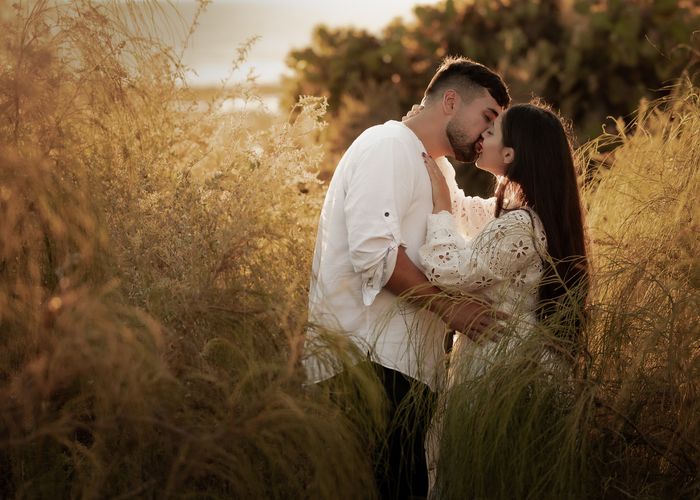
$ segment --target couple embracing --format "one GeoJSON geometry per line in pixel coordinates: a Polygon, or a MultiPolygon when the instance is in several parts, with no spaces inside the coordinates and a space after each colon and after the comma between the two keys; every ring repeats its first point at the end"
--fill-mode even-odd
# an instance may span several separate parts
{"type": "MultiPolygon", "coordinates": [[[[450,388],[467,376],[476,377],[485,371],[504,343],[511,350],[532,331],[575,301],[585,302],[588,278],[584,225],[570,141],[562,120],[546,106],[538,103],[510,105],[510,95],[501,77],[485,66],[465,58],[447,58],[426,88],[423,102],[402,121],[391,121],[367,129],[353,142],[340,161],[329,186],[321,214],[315,250],[310,291],[306,368],[309,382],[322,384],[339,375],[343,365],[317,353],[322,331],[340,332],[358,348],[381,380],[389,407],[389,424],[382,453],[375,453],[374,464],[378,490],[382,498],[439,497],[441,478],[434,475],[439,458],[442,407],[449,403],[450,388]],[[466,196],[457,186],[453,167],[443,156],[470,163],[496,176],[496,190],[491,198],[466,196]]],[[[576,320],[573,333],[558,333],[573,339],[582,323],[576,320]]]]}

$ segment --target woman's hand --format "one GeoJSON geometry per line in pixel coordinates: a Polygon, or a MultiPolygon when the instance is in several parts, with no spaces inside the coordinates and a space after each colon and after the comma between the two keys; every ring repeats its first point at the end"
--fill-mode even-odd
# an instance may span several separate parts
{"type": "Polygon", "coordinates": [[[402,122],[419,114],[420,112],[424,107],[422,104],[415,104],[407,114],[402,117],[402,122]]]}
{"type": "Polygon", "coordinates": [[[451,199],[450,190],[444,176],[435,161],[430,156],[425,153],[422,153],[423,159],[429,174],[432,188],[433,207],[433,213],[436,214],[442,211],[446,211],[451,212],[451,199]]]}

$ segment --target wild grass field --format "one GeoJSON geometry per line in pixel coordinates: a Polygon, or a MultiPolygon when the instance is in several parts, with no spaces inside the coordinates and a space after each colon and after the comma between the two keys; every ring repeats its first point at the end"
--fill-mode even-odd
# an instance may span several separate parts
{"type": "MultiPolygon", "coordinates": [[[[368,410],[351,417],[342,409],[349,403],[304,389],[300,363],[311,255],[324,187],[315,177],[322,163],[325,101],[307,96],[287,115],[271,119],[251,110],[222,114],[218,105],[227,98],[257,99],[254,82],[242,81],[210,97],[205,107],[186,85],[179,55],[146,35],[165,7],[155,2],[40,1],[15,3],[0,0],[0,471],[0,498],[372,498],[374,490],[368,451],[372,431],[383,423],[372,380],[359,371],[349,373],[368,410]]],[[[485,498],[700,498],[700,321],[700,223],[697,196],[700,191],[700,93],[682,79],[668,100],[641,104],[634,121],[582,147],[576,154],[584,177],[594,276],[585,351],[574,375],[550,382],[544,394],[567,394],[562,398],[522,398],[526,387],[515,381],[495,399],[484,385],[474,388],[462,417],[484,432],[456,431],[464,471],[449,498],[463,498],[463,491],[485,498]]]]}

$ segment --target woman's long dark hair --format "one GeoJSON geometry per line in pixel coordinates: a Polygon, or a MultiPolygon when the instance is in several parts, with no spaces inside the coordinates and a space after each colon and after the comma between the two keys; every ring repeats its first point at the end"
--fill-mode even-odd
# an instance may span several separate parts
{"type": "Polygon", "coordinates": [[[542,321],[552,319],[551,325],[559,337],[578,343],[585,317],[585,308],[589,285],[589,271],[583,213],[569,135],[561,119],[548,107],[541,103],[515,105],[507,110],[502,121],[502,135],[503,145],[514,149],[515,155],[496,191],[496,218],[504,211],[504,199],[508,196],[518,206],[528,206],[536,212],[543,224],[547,240],[547,256],[543,256],[544,276],[539,288],[538,318],[542,321]]]}

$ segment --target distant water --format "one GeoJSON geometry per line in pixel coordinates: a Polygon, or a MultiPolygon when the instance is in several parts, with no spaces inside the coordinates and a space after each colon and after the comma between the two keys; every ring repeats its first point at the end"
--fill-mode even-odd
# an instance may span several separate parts
{"type": "Polygon", "coordinates": [[[263,111],[277,114],[280,110],[280,100],[279,96],[269,95],[261,98],[261,102],[247,102],[241,98],[227,99],[221,104],[220,112],[224,113],[228,113],[247,109],[257,111],[263,111]]]}

